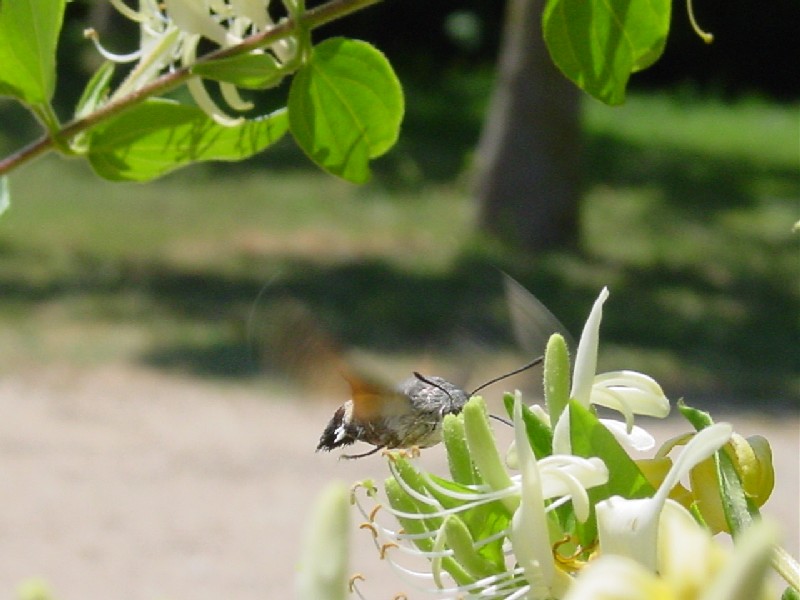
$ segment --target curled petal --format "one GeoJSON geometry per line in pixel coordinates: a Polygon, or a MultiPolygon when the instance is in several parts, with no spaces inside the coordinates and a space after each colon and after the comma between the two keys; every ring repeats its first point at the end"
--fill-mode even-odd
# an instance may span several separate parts
{"type": "Polygon", "coordinates": [[[651,449],[655,446],[655,441],[654,437],[642,428],[634,425],[629,431],[625,423],[611,419],[599,419],[602,424],[609,430],[624,449],[629,453],[633,450],[638,451],[647,451],[651,449]]]}
{"type": "Polygon", "coordinates": [[[594,380],[591,399],[592,403],[608,407],[624,413],[630,413],[663,418],[670,413],[670,404],[658,383],[647,375],[633,371],[616,371],[597,375],[594,380]],[[611,394],[602,395],[603,390],[611,394]]]}
{"type": "Polygon", "coordinates": [[[570,396],[578,401],[586,407],[589,406],[591,390],[596,371],[597,355],[599,340],[599,329],[602,318],[602,307],[609,294],[608,289],[604,286],[594,304],[584,327],[576,354],[572,386],[570,396]]]}
{"type": "Polygon", "coordinates": [[[673,597],[666,584],[646,570],[638,562],[626,557],[611,555],[604,555],[594,560],[581,572],[565,596],[563,600],[661,600],[673,597]]]}
{"type": "Polygon", "coordinates": [[[626,556],[638,561],[646,568],[655,573],[657,565],[658,520],[670,490],[696,465],[709,457],[727,442],[733,430],[728,423],[718,423],[701,431],[694,436],[674,463],[653,497],[648,499],[627,499],[617,496],[612,497],[597,504],[596,511],[601,548],[604,553],[626,556]]]}
{"type": "Polygon", "coordinates": [[[271,21],[267,12],[267,2],[264,0],[231,0],[231,4],[233,8],[234,13],[245,17],[254,23],[259,30],[264,29],[271,21]]]}
{"type": "Polygon", "coordinates": [[[87,28],[84,32],[84,38],[89,40],[94,44],[95,48],[101,56],[107,60],[117,63],[121,63],[132,62],[139,59],[142,55],[142,50],[138,49],[128,54],[117,54],[105,49],[100,42],[98,33],[92,28],[87,28]]]}
{"type": "Polygon", "coordinates": [[[240,124],[243,120],[242,118],[233,118],[226,114],[220,109],[210,96],[204,86],[201,80],[197,78],[192,78],[187,81],[187,87],[194,100],[201,109],[218,123],[223,126],[233,127],[240,124]]]}
{"type": "Polygon", "coordinates": [[[136,11],[127,6],[122,0],[110,0],[110,2],[114,7],[118,11],[127,18],[136,22],[145,22],[148,20],[148,16],[142,11],[136,11]]]}
{"type": "Polygon", "coordinates": [[[202,36],[222,46],[232,45],[238,41],[234,36],[230,35],[226,29],[212,18],[205,3],[194,0],[165,0],[165,6],[174,23],[182,30],[188,33],[202,36]]]}
{"type": "Polygon", "coordinates": [[[608,471],[603,461],[595,457],[587,459],[576,457],[553,456],[544,459],[539,463],[542,480],[543,494],[545,498],[553,498],[569,496],[572,501],[576,515],[580,521],[584,521],[588,518],[589,508],[589,499],[586,490],[606,483],[608,479],[608,471]],[[570,462],[563,462],[568,458],[570,462]]]}
{"type": "Polygon", "coordinates": [[[730,439],[733,429],[729,423],[719,422],[698,432],[687,445],[675,461],[667,476],[657,492],[656,496],[666,498],[669,492],[681,479],[687,475],[692,468],[710,456],[725,444],[730,439]]]}
{"type": "Polygon", "coordinates": [[[239,111],[246,111],[250,110],[255,106],[252,102],[244,100],[240,95],[237,88],[233,84],[226,82],[220,83],[220,88],[223,98],[232,109],[239,111]]]}

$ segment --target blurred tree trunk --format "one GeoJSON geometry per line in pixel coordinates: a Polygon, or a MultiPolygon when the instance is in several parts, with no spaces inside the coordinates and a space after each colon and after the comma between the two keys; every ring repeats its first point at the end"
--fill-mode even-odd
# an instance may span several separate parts
{"type": "Polygon", "coordinates": [[[577,214],[580,191],[580,161],[579,92],[553,65],[543,40],[541,29],[542,0],[508,0],[495,89],[477,151],[477,177],[475,193],[479,206],[479,227],[484,231],[522,249],[534,251],[573,243],[577,237],[577,214]]]}

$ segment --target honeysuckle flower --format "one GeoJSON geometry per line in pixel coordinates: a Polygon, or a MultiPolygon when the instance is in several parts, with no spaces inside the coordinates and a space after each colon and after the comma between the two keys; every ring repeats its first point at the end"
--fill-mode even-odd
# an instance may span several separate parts
{"type": "Polygon", "coordinates": [[[672,466],[656,492],[651,498],[639,499],[630,499],[614,496],[597,504],[596,511],[601,553],[628,557],[641,563],[643,567],[652,571],[657,570],[659,519],[671,489],[695,466],[709,457],[723,446],[731,438],[732,428],[728,423],[717,423],[697,433],[689,442],[672,466]]]}
{"type": "Polygon", "coordinates": [[[296,597],[300,600],[342,600],[346,597],[348,584],[349,521],[349,493],[347,487],[341,484],[335,483],[325,488],[316,501],[305,534],[296,581],[296,597]]]}
{"type": "MultiPolygon", "coordinates": [[[[487,423],[486,409],[482,399],[474,397],[465,407],[462,416],[447,419],[463,419],[470,455],[479,472],[482,484],[465,485],[440,479],[414,468],[403,458],[392,454],[389,463],[393,477],[387,481],[386,490],[391,505],[367,510],[358,495],[355,500],[367,522],[363,526],[373,532],[376,546],[392,567],[427,592],[445,596],[464,595],[486,598],[531,599],[560,598],[569,586],[570,576],[554,558],[554,544],[561,536],[560,530],[551,534],[551,511],[571,499],[577,519],[585,520],[591,511],[587,489],[607,482],[608,471],[600,459],[553,455],[537,461],[527,438],[520,397],[517,393],[514,404],[515,452],[519,473],[509,473],[503,465],[487,423]],[[402,530],[381,523],[378,518],[382,512],[389,513],[402,524],[402,530]],[[409,560],[421,560],[425,566],[413,567],[403,564],[409,560]],[[450,574],[449,582],[445,580],[443,570],[450,574]],[[475,537],[474,532],[480,532],[484,537],[475,537]]],[[[374,495],[375,489],[367,483],[368,495],[374,495]]]]}
{"type": "Polygon", "coordinates": [[[658,573],[651,571],[630,557],[610,554],[600,556],[579,573],[564,600],[758,600],[766,598],[765,577],[768,571],[770,556],[777,537],[774,526],[761,521],[752,526],[738,539],[732,554],[715,541],[709,532],[697,524],[689,512],[675,502],[666,502],[660,520],[658,573]]]}
{"type": "MultiPolygon", "coordinates": [[[[138,9],[133,9],[121,0],[110,0],[111,4],[124,16],[140,25],[140,49],[127,55],[115,54],[104,48],[93,30],[87,30],[86,34],[105,58],[114,62],[127,62],[138,61],[125,80],[111,96],[111,100],[138,90],[166,70],[193,64],[197,58],[197,48],[202,38],[224,48],[238,44],[246,37],[260,32],[275,24],[268,13],[268,0],[139,0],[138,9]]],[[[187,86],[196,103],[218,122],[224,125],[235,125],[242,120],[226,114],[212,99],[199,76],[187,81],[187,86]]],[[[241,98],[235,85],[223,82],[219,84],[222,95],[229,107],[237,111],[250,110],[253,105],[241,98]]],[[[281,64],[294,58],[297,44],[293,38],[288,38],[271,45],[269,50],[281,64]]],[[[267,50],[255,50],[254,53],[262,53],[267,50]]]]}
{"type": "MultiPolygon", "coordinates": [[[[661,418],[666,417],[670,410],[669,402],[658,383],[648,376],[634,371],[626,370],[596,374],[597,356],[599,341],[599,330],[602,317],[602,306],[610,293],[604,286],[595,302],[583,329],[576,353],[570,396],[587,408],[592,404],[620,411],[624,418],[624,425],[615,420],[600,419],[625,448],[641,451],[652,449],[656,440],[645,430],[633,424],[635,414],[661,418]]],[[[554,427],[553,449],[559,453],[570,453],[571,446],[569,438],[569,407],[561,413],[554,427]]]]}

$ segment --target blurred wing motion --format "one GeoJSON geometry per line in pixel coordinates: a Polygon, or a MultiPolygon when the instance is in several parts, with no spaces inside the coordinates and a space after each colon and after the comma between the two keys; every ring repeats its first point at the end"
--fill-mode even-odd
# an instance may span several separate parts
{"type": "Polygon", "coordinates": [[[309,308],[301,302],[284,299],[272,307],[270,321],[258,335],[265,348],[261,355],[272,370],[277,370],[311,387],[318,396],[321,389],[330,391],[331,386],[345,381],[349,387],[351,397],[336,410],[320,437],[317,450],[328,451],[362,441],[376,447],[370,451],[356,455],[343,455],[344,458],[355,458],[371,454],[383,448],[429,447],[441,441],[441,424],[445,414],[460,411],[467,399],[467,394],[457,386],[439,377],[427,377],[416,374],[396,386],[390,385],[346,359],[332,337],[309,308]]]}
{"type": "MultiPolygon", "coordinates": [[[[445,415],[460,413],[469,395],[460,387],[440,377],[416,373],[395,387],[353,366],[309,308],[300,302],[283,301],[274,312],[265,338],[271,351],[266,357],[271,365],[316,388],[345,381],[350,389],[350,398],[337,408],[321,435],[316,450],[328,451],[362,441],[375,447],[363,454],[343,455],[343,458],[357,458],[370,455],[384,448],[430,447],[441,442],[441,426],[445,415]]],[[[542,354],[551,333],[561,332],[571,341],[565,329],[546,307],[511,277],[504,275],[505,292],[513,333],[517,343],[526,351],[529,361],[542,354]]],[[[537,364],[536,359],[520,369],[492,378],[487,385],[537,364]]]]}
{"type": "Polygon", "coordinates": [[[565,339],[569,348],[575,349],[574,342],[568,331],[546,306],[539,301],[536,297],[510,276],[504,273],[503,278],[505,294],[510,316],[512,330],[516,343],[530,356],[537,356],[543,353],[550,336],[555,333],[560,333],[565,339]]]}

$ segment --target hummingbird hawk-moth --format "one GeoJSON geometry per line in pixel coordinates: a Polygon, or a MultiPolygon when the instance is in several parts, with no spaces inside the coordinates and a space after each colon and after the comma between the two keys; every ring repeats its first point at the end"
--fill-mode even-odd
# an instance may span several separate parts
{"type": "MultiPolygon", "coordinates": [[[[325,329],[320,326],[315,314],[302,303],[288,300],[278,304],[278,317],[264,321],[266,328],[264,339],[270,339],[274,355],[266,357],[271,366],[277,366],[312,387],[329,386],[333,380],[345,379],[350,389],[350,399],[337,408],[320,437],[316,451],[329,451],[362,441],[375,447],[361,454],[342,455],[342,458],[359,458],[373,454],[384,448],[429,448],[442,440],[442,424],[447,414],[459,414],[469,398],[487,386],[539,364],[543,359],[539,357],[520,368],[492,379],[470,392],[442,377],[425,375],[416,372],[394,387],[360,369],[355,369],[325,329]]],[[[513,332],[517,342],[529,356],[538,356],[551,332],[564,331],[563,326],[536,298],[510,277],[505,276],[505,293],[513,332]]]]}
{"type": "Polygon", "coordinates": [[[360,441],[374,445],[373,449],[361,454],[341,456],[348,459],[366,457],[382,449],[407,448],[413,447],[426,448],[438,444],[442,438],[441,425],[446,415],[460,413],[468,399],[478,391],[489,385],[540,363],[544,357],[540,357],[520,368],[489,381],[469,393],[443,378],[435,376],[427,377],[417,372],[393,389],[379,383],[370,382],[350,375],[344,375],[351,387],[352,397],[337,409],[322,434],[316,450],[328,451],[360,441]]]}
{"type": "MultiPolygon", "coordinates": [[[[541,363],[544,357],[539,357],[520,368],[490,380],[469,393],[458,386],[439,376],[424,376],[417,372],[395,387],[357,375],[346,368],[340,369],[350,387],[352,397],[337,409],[322,433],[316,450],[328,451],[360,441],[373,445],[373,449],[361,454],[341,456],[350,459],[368,456],[382,449],[407,448],[426,448],[438,444],[442,438],[441,426],[446,415],[460,413],[468,399],[478,391],[489,385],[541,363]]],[[[565,331],[557,319],[534,297],[510,277],[505,276],[505,289],[515,336],[521,345],[531,352],[534,338],[540,342],[555,331],[565,331]]]]}

